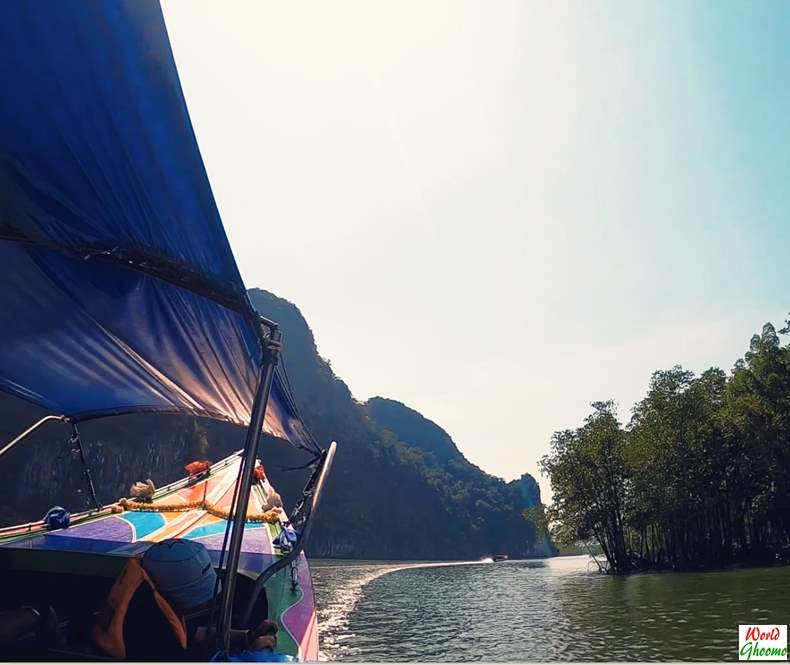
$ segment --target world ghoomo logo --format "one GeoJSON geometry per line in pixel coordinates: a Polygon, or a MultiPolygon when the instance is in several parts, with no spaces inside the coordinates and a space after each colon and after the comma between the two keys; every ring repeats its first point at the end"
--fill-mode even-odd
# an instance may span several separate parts
{"type": "Polygon", "coordinates": [[[787,660],[787,625],[739,625],[739,660],[770,660],[774,661],[787,660]]]}

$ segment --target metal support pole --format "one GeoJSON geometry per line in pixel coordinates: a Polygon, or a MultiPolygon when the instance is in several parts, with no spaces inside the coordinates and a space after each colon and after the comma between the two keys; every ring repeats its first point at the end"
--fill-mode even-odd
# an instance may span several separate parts
{"type": "Polygon", "coordinates": [[[90,472],[81,443],[80,435],[76,423],[72,423],[72,436],[70,440],[70,444],[75,446],[74,450],[78,452],[83,469],[83,471],[90,496],[97,510],[102,510],[102,506],[97,497],[90,472]]]}
{"type": "Polygon", "coordinates": [[[241,625],[247,625],[257,602],[258,598],[268,579],[288,565],[293,563],[304,548],[309,538],[314,521],[314,516],[318,508],[324,485],[332,466],[337,445],[333,440],[328,449],[324,451],[320,465],[308,483],[316,482],[311,491],[311,502],[306,521],[302,527],[302,531],[298,540],[293,549],[259,574],[253,585],[241,625]]]}
{"type": "Polygon", "coordinates": [[[273,328],[268,339],[259,376],[259,380],[252,409],[251,418],[245,441],[237,502],[229,517],[232,521],[232,529],[220,603],[219,628],[222,648],[227,652],[230,647],[230,633],[232,626],[232,613],[236,579],[242,541],[245,528],[246,514],[264,418],[276,366],[279,362],[282,334],[278,328],[273,328]]]}

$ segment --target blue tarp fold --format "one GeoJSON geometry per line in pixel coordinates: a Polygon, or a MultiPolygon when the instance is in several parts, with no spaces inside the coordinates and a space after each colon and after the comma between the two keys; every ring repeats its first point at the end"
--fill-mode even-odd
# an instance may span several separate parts
{"type": "MultiPolygon", "coordinates": [[[[0,264],[5,277],[0,294],[0,389],[75,420],[136,411],[168,411],[210,416],[242,424],[248,423],[261,353],[258,326],[221,222],[191,125],[159,4],[145,0],[26,2],[0,2],[0,213],[0,264]]],[[[281,376],[276,377],[265,429],[300,444],[306,436],[281,376]]]]}

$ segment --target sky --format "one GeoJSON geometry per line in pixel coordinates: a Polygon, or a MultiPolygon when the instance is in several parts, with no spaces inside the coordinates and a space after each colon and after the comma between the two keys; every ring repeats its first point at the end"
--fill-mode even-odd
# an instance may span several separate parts
{"type": "Polygon", "coordinates": [[[698,372],[714,365],[729,369],[764,322],[783,323],[790,307],[790,3],[539,1],[400,0],[275,3],[164,0],[164,13],[190,114],[225,228],[247,287],[261,287],[297,304],[313,330],[319,350],[360,401],[378,395],[400,400],[446,428],[466,457],[487,471],[510,480],[527,471],[539,478],[538,461],[547,452],[553,431],[580,426],[593,401],[615,399],[623,421],[646,391],[651,372],[678,364],[698,372]]]}

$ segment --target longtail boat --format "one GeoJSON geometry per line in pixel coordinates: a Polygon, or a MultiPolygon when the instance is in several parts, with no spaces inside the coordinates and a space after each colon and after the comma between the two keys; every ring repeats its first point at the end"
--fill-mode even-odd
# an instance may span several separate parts
{"type": "MultiPolygon", "coordinates": [[[[0,260],[4,281],[0,294],[0,390],[43,409],[46,415],[0,446],[0,474],[3,454],[23,449],[30,433],[44,426],[59,427],[82,463],[90,510],[68,514],[60,507],[43,520],[0,529],[0,658],[54,660],[124,659],[126,651],[102,649],[96,638],[131,569],[157,546],[179,539],[208,554],[217,581],[211,603],[190,616],[176,616],[154,587],[151,592],[192,659],[236,660],[250,657],[249,633],[265,623],[269,640],[254,660],[318,659],[318,633],[312,583],[304,552],[336,445],[320,446],[301,419],[280,359],[284,338],[278,325],[253,310],[222,225],[188,114],[160,6],[152,0],[39,3],[11,0],[0,4],[0,41],[3,45],[0,106],[0,260]],[[187,477],[142,495],[105,503],[93,483],[79,428],[85,421],[135,413],[183,414],[226,421],[247,428],[243,449],[218,463],[194,466],[187,477]],[[305,453],[310,476],[300,498],[287,513],[261,465],[261,433],[284,439],[305,453]]],[[[163,659],[155,640],[150,641],[145,660],[163,659]]]]}

